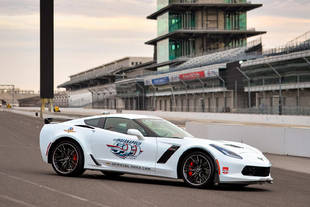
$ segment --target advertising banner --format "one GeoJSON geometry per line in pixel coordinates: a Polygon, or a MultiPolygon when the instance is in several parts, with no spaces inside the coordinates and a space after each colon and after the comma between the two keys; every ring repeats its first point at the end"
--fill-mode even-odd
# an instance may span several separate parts
{"type": "Polygon", "coordinates": [[[193,80],[201,78],[205,78],[205,72],[203,71],[199,71],[197,72],[193,72],[179,75],[179,79],[182,80],[193,80]]]}
{"type": "Polygon", "coordinates": [[[219,69],[209,69],[204,71],[205,75],[206,78],[211,77],[215,77],[219,76],[219,69]]]}
{"type": "Polygon", "coordinates": [[[152,84],[155,85],[163,85],[169,83],[169,77],[165,76],[167,77],[158,78],[156,79],[152,79],[152,84]]]}

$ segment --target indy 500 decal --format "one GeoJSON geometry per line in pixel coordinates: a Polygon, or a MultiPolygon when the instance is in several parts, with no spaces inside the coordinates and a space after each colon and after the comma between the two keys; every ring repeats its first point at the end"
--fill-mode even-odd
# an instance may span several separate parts
{"type": "Polygon", "coordinates": [[[112,153],[121,158],[124,159],[128,158],[129,159],[134,159],[140,155],[143,152],[141,148],[141,142],[137,141],[130,140],[124,139],[116,139],[112,140],[114,141],[113,145],[107,145],[110,149],[112,153]]]}

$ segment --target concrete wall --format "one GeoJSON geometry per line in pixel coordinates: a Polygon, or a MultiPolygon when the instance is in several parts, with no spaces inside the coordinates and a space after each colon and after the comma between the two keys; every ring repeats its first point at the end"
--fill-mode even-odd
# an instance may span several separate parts
{"type": "Polygon", "coordinates": [[[310,157],[310,128],[299,128],[258,126],[222,124],[213,124],[194,122],[186,122],[186,130],[190,133],[197,137],[218,140],[225,140],[241,142],[248,144],[257,148],[264,152],[283,155],[299,156],[306,157],[310,157]]]}
{"type": "MultiPolygon", "coordinates": [[[[282,91],[283,101],[283,106],[292,107],[297,107],[298,100],[299,98],[299,105],[302,107],[309,107],[310,95],[310,90],[308,89],[300,89],[299,91],[295,90],[286,90],[282,91]],[[299,96],[298,98],[298,94],[299,92],[299,96]]],[[[252,93],[256,93],[256,106],[259,107],[259,105],[263,103],[265,106],[272,107],[271,102],[273,105],[275,101],[272,99],[278,99],[279,95],[279,91],[269,91],[267,92],[254,92],[252,93]]]]}
{"type": "Polygon", "coordinates": [[[69,94],[68,100],[69,98],[68,103],[69,107],[79,107],[87,105],[92,103],[92,93],[87,90],[81,90],[77,91],[71,92],[69,94]]]}

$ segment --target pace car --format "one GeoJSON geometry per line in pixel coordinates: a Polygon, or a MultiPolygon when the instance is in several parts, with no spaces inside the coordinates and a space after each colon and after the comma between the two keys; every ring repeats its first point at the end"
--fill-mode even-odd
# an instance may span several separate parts
{"type": "Polygon", "coordinates": [[[259,183],[272,183],[272,178],[270,174],[271,163],[259,150],[243,143],[224,141],[218,141],[195,138],[187,132],[166,120],[153,116],[126,114],[112,114],[83,118],[55,124],[50,119],[46,120],[40,134],[40,150],[44,162],[51,164],[57,174],[65,176],[79,176],[86,170],[98,170],[108,176],[119,176],[125,173],[147,175],[177,179],[183,179],[186,184],[193,187],[202,187],[227,183],[245,185],[259,183]]]}

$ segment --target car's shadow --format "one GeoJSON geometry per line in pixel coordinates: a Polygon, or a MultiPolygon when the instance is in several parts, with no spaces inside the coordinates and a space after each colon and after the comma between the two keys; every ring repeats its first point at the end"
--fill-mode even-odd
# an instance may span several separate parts
{"type": "Polygon", "coordinates": [[[32,174],[44,176],[51,176],[57,179],[70,179],[70,180],[74,179],[97,180],[97,181],[102,180],[115,182],[132,183],[136,183],[150,185],[155,185],[168,186],[182,188],[201,190],[227,191],[253,192],[267,192],[271,190],[263,188],[259,185],[252,185],[244,187],[239,186],[235,185],[225,185],[213,186],[201,189],[193,188],[188,186],[180,179],[176,180],[167,178],[160,178],[152,176],[135,175],[127,174],[120,176],[113,177],[109,177],[104,175],[99,172],[98,173],[94,171],[89,173],[86,172],[82,175],[78,177],[66,177],[58,175],[53,172],[48,170],[44,171],[40,170],[24,170],[24,172],[28,174],[32,174]]]}
{"type": "MultiPolygon", "coordinates": [[[[164,179],[150,176],[142,176],[138,175],[136,178],[135,175],[126,175],[114,177],[109,177],[104,175],[96,174],[85,174],[80,177],[80,178],[89,179],[101,179],[118,182],[134,183],[145,184],[150,185],[148,184],[157,185],[168,186],[184,188],[193,189],[198,189],[196,188],[192,188],[186,185],[183,181],[183,180],[164,179]]],[[[201,189],[197,190],[207,190],[231,191],[252,192],[265,192],[270,190],[262,188],[257,188],[260,186],[258,185],[252,185],[243,187],[239,185],[221,185],[217,186],[213,186],[201,189]]]]}

